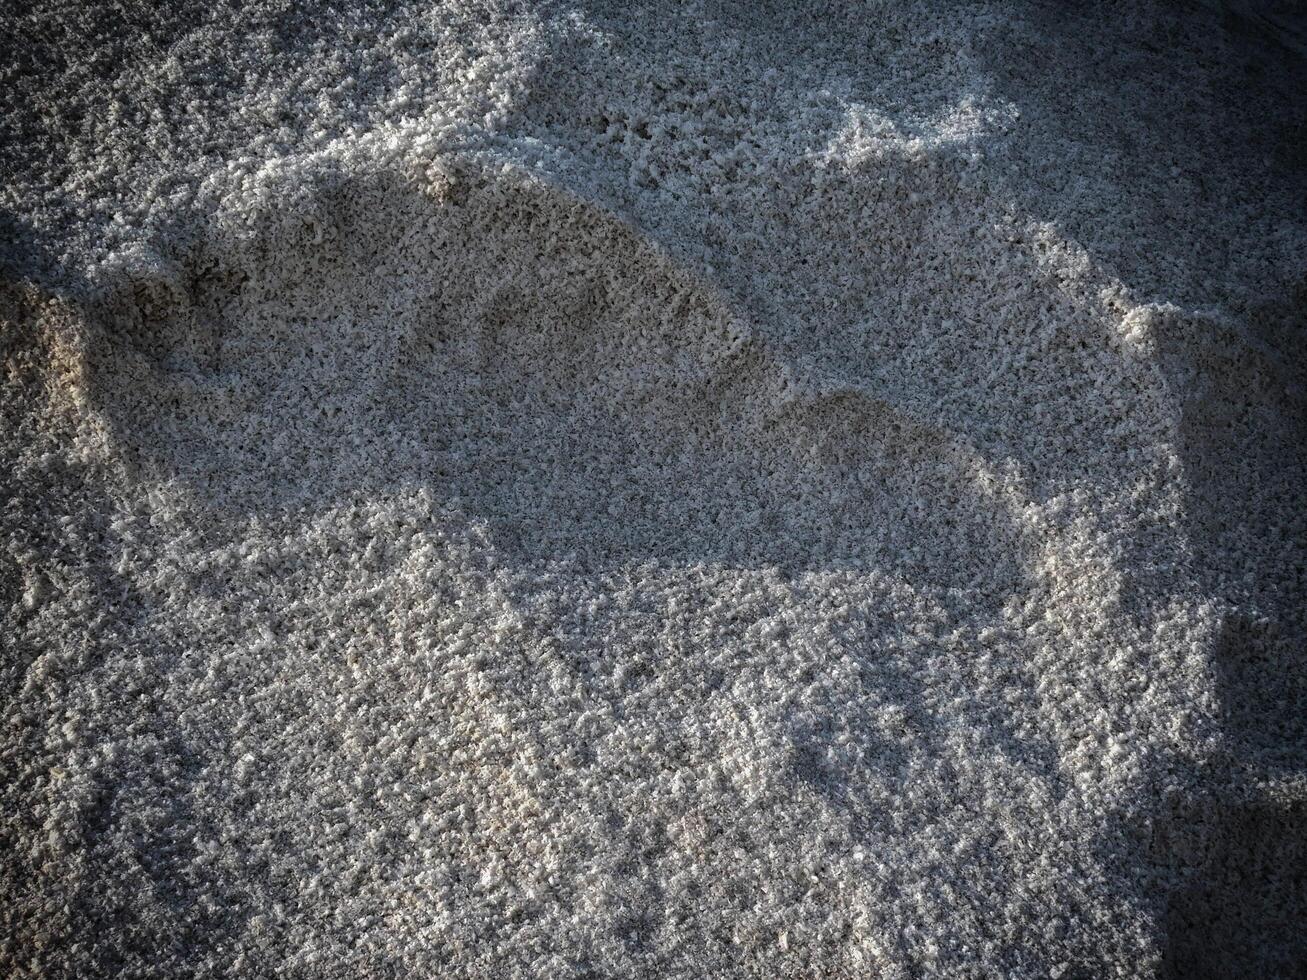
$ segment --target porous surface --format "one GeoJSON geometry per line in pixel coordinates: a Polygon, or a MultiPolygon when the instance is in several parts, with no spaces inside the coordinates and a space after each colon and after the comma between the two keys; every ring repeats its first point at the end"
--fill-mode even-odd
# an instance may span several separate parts
{"type": "Polygon", "coordinates": [[[3,224],[0,578],[0,972],[33,977],[1288,977],[1307,964],[1307,723],[1304,306],[1307,302],[1307,27],[1275,4],[1090,5],[505,2],[302,7],[269,2],[237,5],[49,5],[4,14],[3,224]]]}

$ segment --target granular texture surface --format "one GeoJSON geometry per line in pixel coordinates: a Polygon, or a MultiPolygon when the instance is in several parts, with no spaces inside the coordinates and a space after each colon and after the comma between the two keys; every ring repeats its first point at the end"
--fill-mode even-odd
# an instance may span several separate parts
{"type": "Polygon", "coordinates": [[[651,3],[296,4],[42,4],[3,16],[0,224],[0,613],[0,972],[15,977],[1291,977],[1307,965],[1307,359],[1307,24],[1276,4],[651,3]]]}

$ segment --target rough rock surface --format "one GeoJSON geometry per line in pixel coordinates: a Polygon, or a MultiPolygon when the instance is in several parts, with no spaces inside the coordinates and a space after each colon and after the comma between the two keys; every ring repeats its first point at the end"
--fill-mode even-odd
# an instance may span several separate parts
{"type": "Polygon", "coordinates": [[[831,3],[256,4],[48,4],[4,13],[1,334],[0,970],[10,976],[564,977],[1287,976],[1307,962],[1307,546],[1304,313],[1307,302],[1307,26],[1272,3],[1088,6],[831,3]]]}

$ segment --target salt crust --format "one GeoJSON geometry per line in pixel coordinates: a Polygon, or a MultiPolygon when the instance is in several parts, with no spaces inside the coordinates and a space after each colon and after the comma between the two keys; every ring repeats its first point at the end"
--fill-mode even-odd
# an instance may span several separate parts
{"type": "Polygon", "coordinates": [[[1089,32],[1031,11],[754,7],[512,9],[446,4],[436,10],[263,25],[249,12],[129,49],[116,74],[82,78],[95,43],[49,84],[61,101],[13,124],[39,128],[74,104],[96,110],[61,158],[20,158],[5,197],[17,234],[4,287],[5,427],[4,969],[46,976],[1143,976],[1191,967],[1271,971],[1300,957],[1304,735],[1302,278],[1301,162],[1256,167],[1296,111],[1273,88],[1302,68],[1289,52],[1262,87],[1221,83],[1252,64],[1243,20],[1143,9],[1089,32]],[[248,73],[215,88],[196,54],[248,73]]]}

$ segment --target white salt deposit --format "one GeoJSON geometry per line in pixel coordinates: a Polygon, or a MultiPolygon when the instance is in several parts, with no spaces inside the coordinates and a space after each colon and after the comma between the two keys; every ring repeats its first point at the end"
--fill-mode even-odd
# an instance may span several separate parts
{"type": "Polygon", "coordinates": [[[1263,4],[1072,11],[1039,7],[704,2],[683,5],[448,3],[397,11],[54,7],[7,17],[4,220],[3,637],[0,962],[7,974],[41,976],[793,977],[1287,975],[1304,962],[1307,793],[1303,316],[1307,293],[1302,22],[1263,4]]]}

